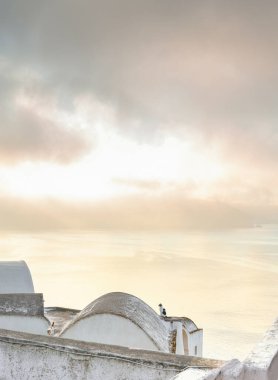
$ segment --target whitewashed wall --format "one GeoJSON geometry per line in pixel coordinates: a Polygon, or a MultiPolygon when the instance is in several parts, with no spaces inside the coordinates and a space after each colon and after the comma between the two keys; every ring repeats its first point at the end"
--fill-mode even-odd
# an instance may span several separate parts
{"type": "Polygon", "coordinates": [[[108,314],[97,314],[78,321],[62,334],[62,337],[90,342],[102,343],[143,349],[152,350],[159,350],[154,343],[144,331],[128,319],[119,316],[108,314]]]}
{"type": "Polygon", "coordinates": [[[266,380],[278,380],[278,317],[273,324],[266,333],[262,341],[257,344],[252,351],[248,356],[244,362],[244,364],[251,376],[246,380],[255,380],[259,379],[266,380]]]}
{"type": "Polygon", "coordinates": [[[176,354],[183,355],[185,354],[191,356],[195,356],[202,357],[203,345],[203,330],[198,330],[194,332],[190,333],[184,329],[182,322],[178,321],[174,321],[174,322],[170,324],[172,329],[177,331],[176,338],[176,354]],[[195,347],[197,347],[197,353],[195,353],[195,347]],[[184,340],[184,335],[186,335],[186,337],[184,340]]]}
{"type": "MultiPolygon", "coordinates": [[[[0,329],[4,329],[8,330],[24,332],[43,335],[47,335],[47,330],[49,326],[49,323],[46,318],[35,316],[31,316],[9,315],[0,315],[0,329]]],[[[1,375],[0,378],[1,380],[1,375]]]]}
{"type": "Polygon", "coordinates": [[[191,356],[195,356],[202,357],[203,353],[203,330],[198,330],[189,334],[189,355],[191,356]],[[197,354],[195,354],[195,345],[197,348],[197,354]]]}
{"type": "Polygon", "coordinates": [[[19,293],[34,293],[34,288],[32,279],[31,274],[28,267],[24,261],[0,261],[0,293],[4,294],[19,293]]]}
{"type": "Polygon", "coordinates": [[[191,366],[195,368],[199,366],[217,367],[221,365],[218,361],[174,355],[160,352],[140,350],[133,350],[123,347],[89,343],[53,337],[14,332],[0,329],[0,379],[7,380],[36,380],[40,379],[47,380],[59,380],[63,379],[70,380],[169,380],[179,373],[186,367],[191,366]]]}

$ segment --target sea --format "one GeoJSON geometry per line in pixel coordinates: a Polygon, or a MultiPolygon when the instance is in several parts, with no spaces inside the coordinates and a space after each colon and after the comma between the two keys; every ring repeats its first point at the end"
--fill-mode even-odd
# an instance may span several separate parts
{"type": "Polygon", "coordinates": [[[217,230],[203,231],[199,230],[171,231],[77,231],[33,232],[0,232],[0,260],[25,260],[31,271],[36,292],[44,293],[45,306],[57,306],[81,309],[98,297],[108,292],[121,291],[138,296],[158,312],[158,304],[162,303],[169,316],[185,316],[191,318],[204,332],[204,356],[217,359],[245,358],[257,342],[261,340],[264,333],[278,315],[278,225],[264,225],[245,229],[217,230]]]}

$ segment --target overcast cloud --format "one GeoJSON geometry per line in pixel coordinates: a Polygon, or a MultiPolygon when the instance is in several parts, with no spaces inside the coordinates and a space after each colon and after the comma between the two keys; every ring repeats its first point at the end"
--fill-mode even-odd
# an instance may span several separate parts
{"type": "MultiPolygon", "coordinates": [[[[125,128],[136,137],[152,138],[154,131],[163,129],[180,130],[222,140],[227,145],[239,142],[238,151],[247,150],[252,156],[254,149],[262,158],[277,159],[277,73],[276,66],[278,49],[277,44],[277,30],[278,4],[273,1],[175,1],[68,1],[55,2],[19,1],[1,1],[1,52],[3,57],[39,73],[43,83],[55,93],[59,90],[59,97],[70,109],[72,100],[79,94],[89,92],[105,103],[112,104],[118,112],[118,128],[125,128]]],[[[18,87],[22,85],[20,78],[9,86],[18,87]]]]}
{"type": "MultiPolygon", "coordinates": [[[[172,1],[160,0],[119,0],[85,1],[61,0],[46,2],[26,0],[3,1],[0,5],[0,161],[5,164],[24,160],[45,161],[56,161],[63,164],[78,160],[97,146],[98,142],[93,139],[96,121],[107,117],[107,109],[114,113],[109,125],[119,134],[146,144],[160,144],[166,135],[174,135],[193,144],[199,150],[205,149],[218,152],[222,161],[232,163],[240,190],[246,185],[245,195],[252,188],[253,194],[264,192],[266,200],[270,191],[272,202],[278,199],[276,178],[278,158],[278,76],[277,72],[278,50],[278,5],[277,1],[241,0],[172,1]],[[83,98],[93,99],[99,105],[86,114],[86,126],[79,120],[76,105],[83,98]]],[[[149,183],[121,177],[117,182],[143,188],[149,187],[149,183]]],[[[151,188],[158,188],[155,178],[151,188]]]]}

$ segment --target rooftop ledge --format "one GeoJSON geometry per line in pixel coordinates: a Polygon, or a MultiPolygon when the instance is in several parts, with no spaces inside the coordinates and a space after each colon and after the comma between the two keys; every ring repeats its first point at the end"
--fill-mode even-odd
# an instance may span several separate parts
{"type": "Polygon", "coordinates": [[[181,355],[177,355],[154,351],[134,349],[112,345],[101,344],[97,343],[89,343],[75,340],[53,337],[32,334],[0,329],[0,343],[25,345],[60,351],[61,352],[65,353],[81,355],[85,357],[97,357],[101,358],[109,357],[110,359],[127,360],[131,361],[135,364],[142,364],[146,363],[160,368],[169,367],[181,371],[189,367],[208,369],[213,369],[221,366],[225,363],[220,360],[201,358],[181,355]]]}
{"type": "Polygon", "coordinates": [[[13,294],[0,294],[0,314],[9,315],[37,316],[44,316],[44,302],[42,293],[17,293],[13,294]]]}

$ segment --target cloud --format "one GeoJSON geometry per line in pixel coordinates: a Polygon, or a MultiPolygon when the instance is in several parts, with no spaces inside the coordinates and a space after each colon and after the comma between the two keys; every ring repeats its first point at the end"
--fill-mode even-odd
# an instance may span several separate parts
{"type": "Polygon", "coordinates": [[[15,163],[19,161],[26,160],[53,161],[64,164],[75,160],[89,150],[90,144],[75,131],[68,130],[59,124],[52,121],[45,117],[40,116],[30,111],[24,110],[18,110],[15,114],[3,121],[2,127],[0,127],[0,163],[15,163]]]}
{"type": "Polygon", "coordinates": [[[0,223],[0,230],[52,230],[73,229],[88,230],[92,229],[117,230],[182,230],[195,228],[202,229],[244,227],[250,227],[254,221],[246,211],[224,202],[197,200],[171,194],[165,194],[161,196],[134,196],[118,198],[99,202],[65,202],[57,200],[45,200],[29,201],[18,198],[1,197],[0,202],[0,210],[2,217],[0,223]]]}
{"type": "Polygon", "coordinates": [[[140,180],[132,179],[118,178],[114,178],[113,181],[116,185],[124,186],[125,187],[140,190],[151,190],[151,191],[160,189],[162,186],[161,182],[153,180],[140,180]]]}
{"type": "Polygon", "coordinates": [[[25,160],[53,161],[65,164],[74,160],[81,156],[90,150],[91,146],[91,142],[86,135],[76,124],[74,110],[70,112],[65,112],[57,103],[57,99],[53,93],[36,78],[35,73],[15,67],[6,60],[2,59],[0,66],[2,69],[0,76],[0,109],[1,113],[0,120],[0,163],[14,163],[25,160]]]}
{"type": "Polygon", "coordinates": [[[149,1],[106,0],[101,2],[84,0],[78,2],[61,0],[45,4],[28,0],[23,3],[19,1],[1,3],[0,42],[3,53],[16,64],[18,61],[37,70],[50,89],[55,92],[58,87],[58,100],[67,99],[66,107],[70,109],[74,97],[87,93],[92,94],[99,102],[113,107],[116,116],[114,122],[120,133],[124,133],[137,140],[151,143],[160,141],[164,133],[178,134],[180,138],[200,142],[199,149],[204,144],[221,147],[224,161],[231,159],[247,166],[254,160],[262,167],[269,165],[277,167],[278,142],[277,125],[277,91],[278,79],[276,64],[278,56],[277,37],[277,24],[278,4],[271,0],[263,2],[257,0],[237,1],[210,0],[205,2],[187,1],[149,1]]]}

